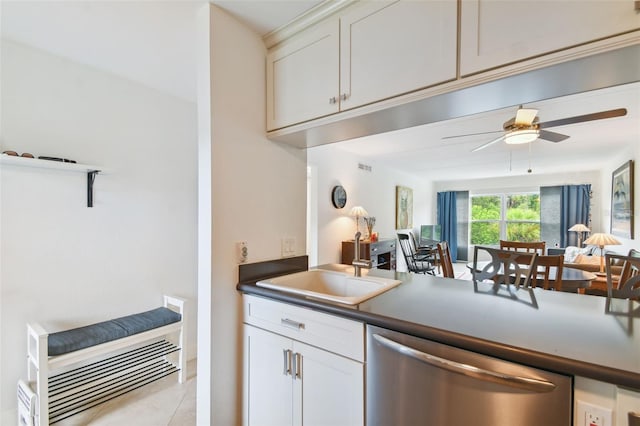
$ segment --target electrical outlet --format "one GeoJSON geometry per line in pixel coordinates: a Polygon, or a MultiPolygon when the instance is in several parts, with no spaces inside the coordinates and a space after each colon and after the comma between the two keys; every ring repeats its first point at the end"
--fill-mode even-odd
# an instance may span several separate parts
{"type": "Polygon", "coordinates": [[[590,404],[582,401],[577,401],[578,421],[578,425],[591,426],[612,426],[612,410],[610,409],[590,404]]]}
{"type": "Polygon", "coordinates": [[[240,263],[244,263],[247,261],[248,255],[248,250],[247,243],[245,242],[237,242],[236,245],[238,262],[240,263]]]}

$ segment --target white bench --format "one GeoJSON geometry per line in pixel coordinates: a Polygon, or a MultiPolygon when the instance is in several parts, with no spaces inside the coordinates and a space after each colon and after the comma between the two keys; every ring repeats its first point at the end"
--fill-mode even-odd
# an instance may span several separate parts
{"type": "Polygon", "coordinates": [[[45,426],[71,416],[171,374],[178,373],[178,382],[183,383],[186,378],[186,347],[185,300],[165,295],[162,308],[83,327],[50,334],[37,323],[27,324],[28,381],[36,395],[33,424],[40,426],[45,426]]]}

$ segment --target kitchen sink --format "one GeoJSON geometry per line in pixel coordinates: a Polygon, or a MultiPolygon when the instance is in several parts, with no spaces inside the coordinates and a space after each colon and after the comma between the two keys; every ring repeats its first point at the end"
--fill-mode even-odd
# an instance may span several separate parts
{"type": "Polygon", "coordinates": [[[400,284],[399,280],[376,277],[355,277],[350,274],[340,272],[321,270],[310,270],[260,281],[256,283],[257,286],[269,288],[291,293],[327,300],[350,305],[355,305],[380,294],[400,284]]]}

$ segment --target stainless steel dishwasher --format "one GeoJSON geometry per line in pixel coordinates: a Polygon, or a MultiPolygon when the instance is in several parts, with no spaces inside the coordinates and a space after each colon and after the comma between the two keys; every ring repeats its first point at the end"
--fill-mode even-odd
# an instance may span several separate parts
{"type": "Polygon", "coordinates": [[[440,426],[568,426],[572,424],[572,377],[532,368],[373,326],[367,326],[366,407],[366,425],[371,426],[410,426],[417,425],[440,426]]]}

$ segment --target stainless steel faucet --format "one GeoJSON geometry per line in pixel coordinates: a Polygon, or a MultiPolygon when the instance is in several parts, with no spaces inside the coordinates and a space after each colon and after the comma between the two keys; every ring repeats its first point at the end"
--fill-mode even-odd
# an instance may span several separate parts
{"type": "Polygon", "coordinates": [[[370,269],[372,266],[372,260],[360,259],[360,242],[361,232],[357,231],[355,235],[354,260],[353,258],[352,264],[354,267],[354,274],[357,278],[361,276],[361,268],[365,268],[370,269]]]}

